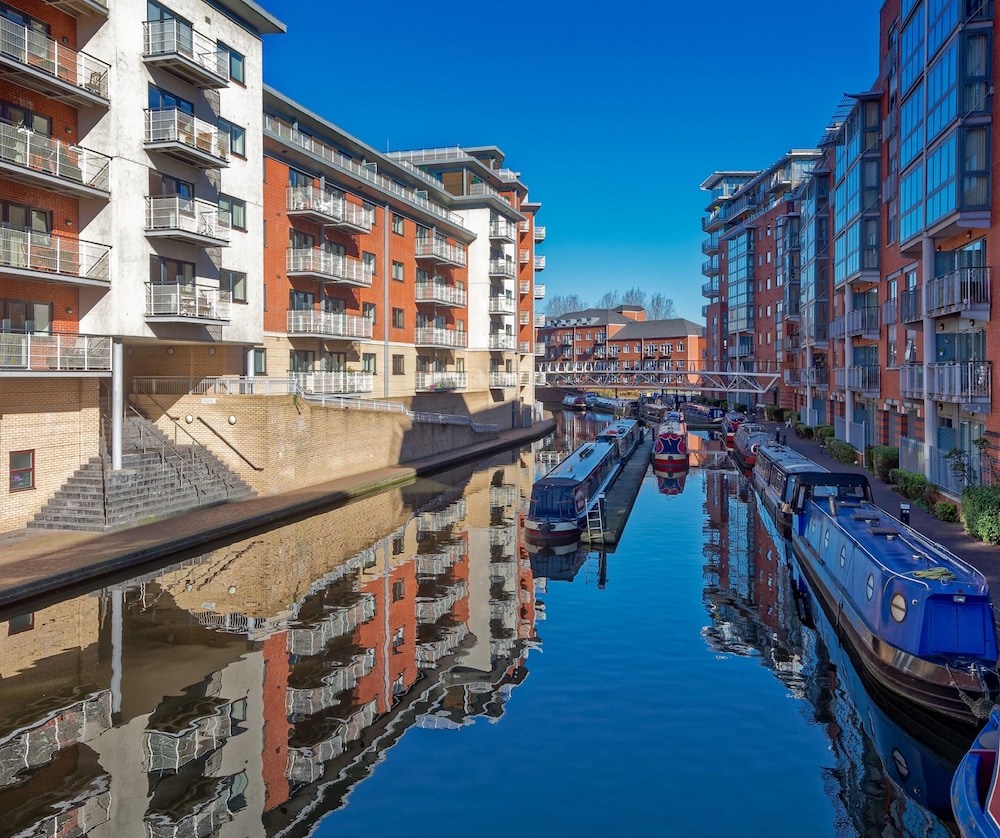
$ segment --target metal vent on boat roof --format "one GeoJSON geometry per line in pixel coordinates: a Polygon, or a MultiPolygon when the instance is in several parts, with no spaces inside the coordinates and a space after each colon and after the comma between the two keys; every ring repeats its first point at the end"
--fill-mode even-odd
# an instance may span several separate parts
{"type": "Polygon", "coordinates": [[[852,520],[863,521],[877,522],[881,519],[878,514],[870,512],[861,512],[859,513],[852,513],[850,517],[852,520]]]}
{"type": "Polygon", "coordinates": [[[868,532],[872,535],[889,537],[899,535],[898,529],[890,526],[881,526],[873,524],[868,527],[868,532]]]}

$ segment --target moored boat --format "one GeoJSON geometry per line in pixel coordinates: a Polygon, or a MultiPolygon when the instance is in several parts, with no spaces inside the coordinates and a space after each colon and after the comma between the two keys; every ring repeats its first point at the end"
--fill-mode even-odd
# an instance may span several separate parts
{"type": "Polygon", "coordinates": [[[956,824],[963,838],[1000,838],[1000,780],[998,776],[1000,743],[1000,708],[993,706],[987,722],[957,766],[951,785],[951,805],[956,824]]]}
{"type": "Polygon", "coordinates": [[[528,513],[524,519],[525,538],[539,542],[571,541],[579,538],[585,524],[587,514],[617,475],[621,464],[617,442],[593,442],[584,444],[533,484],[528,513]]]}
{"type": "Polygon", "coordinates": [[[791,542],[812,590],[859,665],[883,687],[925,709],[969,726],[984,718],[1000,686],[996,669],[998,646],[988,585],[983,574],[944,548],[874,506],[867,476],[855,473],[805,473],[798,476],[792,502],[791,542]]]}
{"type": "Polygon", "coordinates": [[[680,415],[672,410],[658,426],[653,444],[652,458],[654,469],[664,472],[686,470],[689,466],[689,455],[686,437],[686,430],[680,420],[680,415]]]}
{"type": "Polygon", "coordinates": [[[745,473],[752,470],[756,461],[758,449],[772,438],[771,434],[765,426],[752,422],[741,422],[737,428],[732,438],[732,456],[738,467],[745,473]]]}
{"type": "Polygon", "coordinates": [[[724,439],[727,446],[732,448],[735,434],[740,425],[747,421],[747,416],[743,413],[739,411],[728,411],[721,420],[720,426],[724,434],[724,439]]]}
{"type": "Polygon", "coordinates": [[[595,441],[613,443],[618,446],[619,458],[622,462],[628,459],[638,446],[642,435],[642,428],[637,419],[621,419],[611,423],[596,435],[595,441]]]}
{"type": "Polygon", "coordinates": [[[751,475],[752,483],[765,508],[770,514],[779,532],[786,538],[790,536],[792,519],[791,503],[799,475],[808,474],[827,473],[826,469],[786,445],[769,440],[757,448],[755,463],[751,475]]]}
{"type": "Polygon", "coordinates": [[[574,394],[570,393],[565,395],[562,401],[562,405],[564,409],[586,411],[588,406],[586,396],[582,394],[574,394]]]}
{"type": "Polygon", "coordinates": [[[702,427],[717,426],[725,415],[726,411],[720,407],[712,407],[707,405],[690,402],[686,402],[681,407],[683,420],[690,427],[702,427]]]}

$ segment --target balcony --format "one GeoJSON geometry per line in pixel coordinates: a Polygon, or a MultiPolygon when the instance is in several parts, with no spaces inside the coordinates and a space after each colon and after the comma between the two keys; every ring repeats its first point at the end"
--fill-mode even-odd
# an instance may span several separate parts
{"type": "Polygon", "coordinates": [[[519,250],[519,265],[528,265],[531,261],[531,252],[528,248],[523,248],[519,250]]]}
{"type": "Polygon", "coordinates": [[[707,256],[713,256],[719,252],[720,248],[718,237],[713,236],[703,240],[701,247],[703,254],[707,256]]]}
{"type": "Polygon", "coordinates": [[[546,348],[544,342],[534,342],[533,356],[544,357],[546,353],[546,348]]]}
{"type": "Polygon", "coordinates": [[[524,326],[533,325],[532,320],[532,314],[529,310],[519,311],[518,314],[519,326],[524,326]]]}
{"type": "Polygon", "coordinates": [[[990,319],[990,273],[988,267],[960,268],[948,274],[934,279],[927,284],[927,316],[934,317],[955,314],[965,318],[987,321],[990,319]]]}
{"type": "Polygon", "coordinates": [[[465,267],[467,258],[465,250],[460,246],[451,244],[440,238],[422,237],[415,240],[415,258],[437,262],[448,266],[465,267]]]}
{"type": "Polygon", "coordinates": [[[107,288],[110,284],[110,246],[55,236],[51,234],[6,228],[0,228],[0,276],[60,283],[79,286],[93,286],[107,288]]]}
{"type": "Polygon", "coordinates": [[[464,372],[416,372],[415,377],[415,391],[422,392],[447,391],[453,390],[468,389],[468,374],[464,372]]]}
{"type": "Polygon", "coordinates": [[[291,217],[300,217],[319,224],[333,227],[342,231],[355,234],[372,232],[372,220],[370,214],[366,213],[363,207],[347,200],[345,196],[312,186],[289,186],[287,192],[287,214],[291,217]]]}
{"type": "Polygon", "coordinates": [[[492,315],[514,315],[517,310],[517,305],[516,301],[512,295],[491,295],[489,298],[489,313],[492,315]]]}
{"type": "Polygon", "coordinates": [[[161,68],[200,89],[221,89],[229,86],[229,53],[220,50],[217,42],[192,29],[189,23],[175,19],[143,22],[144,36],[143,58],[149,68],[161,68]]]}
{"type": "Polygon", "coordinates": [[[846,312],[844,316],[844,332],[847,337],[859,337],[870,340],[879,340],[879,309],[875,307],[865,307],[846,312]]]}
{"type": "Polygon", "coordinates": [[[372,393],[374,376],[370,373],[357,373],[342,371],[332,371],[330,372],[290,372],[289,377],[306,393],[332,395],[341,394],[372,393]]]}
{"type": "Polygon", "coordinates": [[[418,282],[415,287],[415,302],[457,307],[465,307],[467,303],[467,293],[465,289],[438,281],[418,282]]]}
{"type": "Polygon", "coordinates": [[[315,248],[289,248],[286,253],[286,269],[288,277],[306,277],[316,279],[320,281],[358,287],[371,287],[373,279],[371,268],[361,260],[313,247],[315,248]]]}
{"type": "Polygon", "coordinates": [[[102,0],[42,0],[48,5],[61,10],[80,19],[85,19],[93,17],[108,17],[108,4],[102,0]]]}
{"type": "Polygon", "coordinates": [[[0,122],[0,175],[8,179],[75,197],[95,197],[107,199],[109,193],[109,177],[110,157],[34,132],[25,130],[7,122],[0,122]]]}
{"type": "Polygon", "coordinates": [[[702,284],[702,296],[711,299],[719,297],[721,293],[718,281],[713,281],[702,284]]]}
{"type": "Polygon", "coordinates": [[[876,365],[862,365],[835,369],[835,387],[839,390],[849,390],[862,393],[866,397],[877,398],[880,394],[880,368],[876,365]]]}
{"type": "Polygon", "coordinates": [[[496,278],[516,278],[516,269],[511,259],[491,259],[489,263],[489,276],[496,278]]]}
{"type": "Polygon", "coordinates": [[[214,126],[176,108],[158,110],[145,110],[145,148],[149,151],[158,151],[190,165],[206,169],[229,167],[229,136],[214,126]]]}
{"type": "Polygon", "coordinates": [[[89,55],[75,51],[39,32],[4,18],[0,18],[0,72],[9,81],[42,94],[48,98],[76,106],[107,106],[109,102],[108,83],[109,65],[89,55]]]}
{"type": "Polygon", "coordinates": [[[544,328],[546,321],[546,315],[541,313],[537,313],[533,315],[534,321],[534,326],[537,328],[544,328]]]}
{"type": "Polygon", "coordinates": [[[546,258],[543,254],[542,256],[535,256],[534,261],[534,268],[535,272],[544,270],[546,266],[546,258]]]}
{"type": "Polygon", "coordinates": [[[801,379],[802,385],[817,387],[823,389],[827,389],[829,380],[828,368],[814,368],[807,368],[802,370],[801,379]]]}
{"type": "Polygon", "coordinates": [[[489,387],[494,389],[505,388],[512,388],[518,386],[517,373],[511,372],[491,371],[489,374],[489,387]]]}
{"type": "Polygon", "coordinates": [[[495,241],[508,243],[512,243],[516,242],[516,226],[508,220],[504,219],[500,219],[492,222],[490,226],[489,238],[495,241]]]}
{"type": "Polygon", "coordinates": [[[926,365],[927,392],[929,398],[939,401],[960,404],[963,410],[970,412],[989,412],[991,405],[991,362],[972,361],[953,363],[935,363],[926,365]]]}
{"type": "Polygon", "coordinates": [[[373,327],[369,318],[352,315],[312,310],[289,310],[287,314],[287,331],[289,335],[314,335],[330,339],[371,340],[373,327]]]}
{"type": "Polygon", "coordinates": [[[515,336],[503,333],[493,333],[489,335],[489,351],[514,351],[517,341],[515,336]]]}
{"type": "Polygon", "coordinates": [[[902,291],[899,294],[898,302],[899,322],[904,323],[918,322],[922,320],[923,313],[921,298],[921,293],[919,287],[902,291]]]}
{"type": "Polygon", "coordinates": [[[901,396],[905,398],[914,399],[923,399],[924,367],[914,364],[904,364],[899,367],[899,387],[901,396]]]}
{"type": "Polygon", "coordinates": [[[785,335],[783,339],[783,351],[790,353],[798,353],[801,347],[800,336],[797,334],[791,334],[789,335],[785,335]]]}
{"type": "Polygon", "coordinates": [[[111,370],[111,338],[106,336],[89,336],[76,334],[18,333],[0,332],[0,377],[31,377],[39,375],[70,375],[74,376],[109,375],[111,370]]]}
{"type": "Polygon", "coordinates": [[[536,225],[534,229],[534,241],[537,243],[543,242],[546,237],[546,227],[543,225],[536,225]]]}
{"type": "Polygon", "coordinates": [[[231,292],[223,291],[216,287],[193,284],[162,284],[147,283],[146,319],[162,322],[215,324],[230,321],[231,292]]]}
{"type": "Polygon", "coordinates": [[[468,337],[466,331],[461,331],[435,327],[420,327],[415,330],[415,337],[414,342],[416,346],[422,346],[448,348],[466,348],[468,343],[468,337]]]}
{"type": "Polygon", "coordinates": [[[895,325],[898,321],[898,299],[893,299],[883,302],[881,308],[881,321],[883,325],[888,326],[895,325]]]}
{"type": "Polygon", "coordinates": [[[799,387],[802,382],[802,370],[797,368],[788,368],[783,371],[783,381],[786,386],[799,387]]]}
{"type": "Polygon", "coordinates": [[[540,284],[536,282],[534,285],[534,300],[543,299],[545,295],[546,288],[544,284],[540,284]]]}
{"type": "Polygon", "coordinates": [[[201,200],[170,196],[166,197],[147,197],[146,202],[146,236],[150,238],[166,238],[198,246],[223,246],[229,244],[231,229],[230,212],[220,211],[217,205],[201,200]]]}

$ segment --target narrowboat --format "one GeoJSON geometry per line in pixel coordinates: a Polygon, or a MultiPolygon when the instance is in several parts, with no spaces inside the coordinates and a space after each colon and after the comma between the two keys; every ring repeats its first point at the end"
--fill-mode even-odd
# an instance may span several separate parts
{"type": "Polygon", "coordinates": [[[728,411],[722,419],[720,425],[724,435],[725,444],[731,449],[733,446],[735,434],[740,425],[747,421],[747,416],[743,413],[739,411],[728,411]]]}
{"type": "Polygon", "coordinates": [[[578,539],[586,524],[587,513],[599,500],[601,495],[614,480],[620,469],[619,449],[617,443],[594,442],[584,444],[533,484],[528,512],[524,519],[525,538],[537,542],[564,542],[578,539]]]}
{"type": "Polygon", "coordinates": [[[752,470],[755,464],[759,447],[773,438],[771,432],[763,425],[752,422],[742,422],[737,428],[733,435],[732,446],[732,456],[738,468],[746,474],[752,470]]]}
{"type": "Polygon", "coordinates": [[[751,475],[752,483],[765,508],[771,516],[779,532],[785,538],[790,537],[792,520],[791,503],[799,475],[813,473],[826,473],[828,470],[787,446],[770,440],[757,448],[755,463],[751,475]]]}
{"type": "Polygon", "coordinates": [[[804,473],[798,476],[792,500],[791,542],[808,583],[855,660],[881,686],[920,707],[951,721],[973,726],[985,718],[1000,685],[996,669],[998,646],[989,589],[983,574],[941,546],[874,506],[867,476],[856,473],[804,473]]]}
{"type": "Polygon", "coordinates": [[[588,406],[586,396],[582,394],[566,394],[561,402],[564,409],[582,411],[586,411],[588,406]]]}
{"type": "Polygon", "coordinates": [[[670,496],[680,495],[684,490],[688,469],[686,465],[681,469],[673,469],[664,471],[654,466],[653,473],[657,481],[658,493],[670,496]]]}
{"type": "Polygon", "coordinates": [[[1000,707],[992,706],[986,726],[979,732],[968,751],[961,759],[953,776],[951,787],[951,798],[952,812],[962,838],[1000,837],[1000,789],[998,785],[998,750],[1000,746],[1000,707]]]}
{"type": "Polygon", "coordinates": [[[667,413],[667,418],[658,426],[653,444],[652,458],[654,469],[664,472],[687,470],[689,466],[689,455],[686,437],[686,430],[680,419],[680,414],[674,411],[667,413]]]}
{"type": "Polygon", "coordinates": [[[617,444],[620,462],[625,462],[632,454],[638,446],[643,435],[642,428],[637,419],[621,419],[611,423],[596,435],[595,441],[617,444]]]}
{"type": "Polygon", "coordinates": [[[589,409],[594,412],[608,414],[620,418],[636,418],[638,413],[638,403],[634,400],[607,397],[596,395],[589,405],[589,409]]]}
{"type": "Polygon", "coordinates": [[[706,427],[717,427],[727,412],[723,408],[688,402],[682,404],[682,413],[684,422],[689,426],[706,427]]]}

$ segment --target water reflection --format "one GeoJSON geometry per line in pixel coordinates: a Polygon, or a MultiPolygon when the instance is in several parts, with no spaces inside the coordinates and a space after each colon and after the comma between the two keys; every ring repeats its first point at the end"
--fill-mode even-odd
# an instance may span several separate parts
{"type": "Polygon", "coordinates": [[[953,835],[949,792],[951,777],[965,747],[959,738],[928,719],[923,727],[917,708],[894,706],[870,684],[863,683],[849,656],[841,649],[835,632],[803,581],[790,543],[778,535],[770,518],[751,493],[748,501],[744,478],[731,474],[709,474],[709,497],[704,570],[704,602],[712,623],[702,633],[711,648],[729,654],[757,657],[788,689],[790,695],[808,702],[813,718],[827,730],[836,763],[829,773],[828,793],[839,814],[860,835],[953,835]]]}

